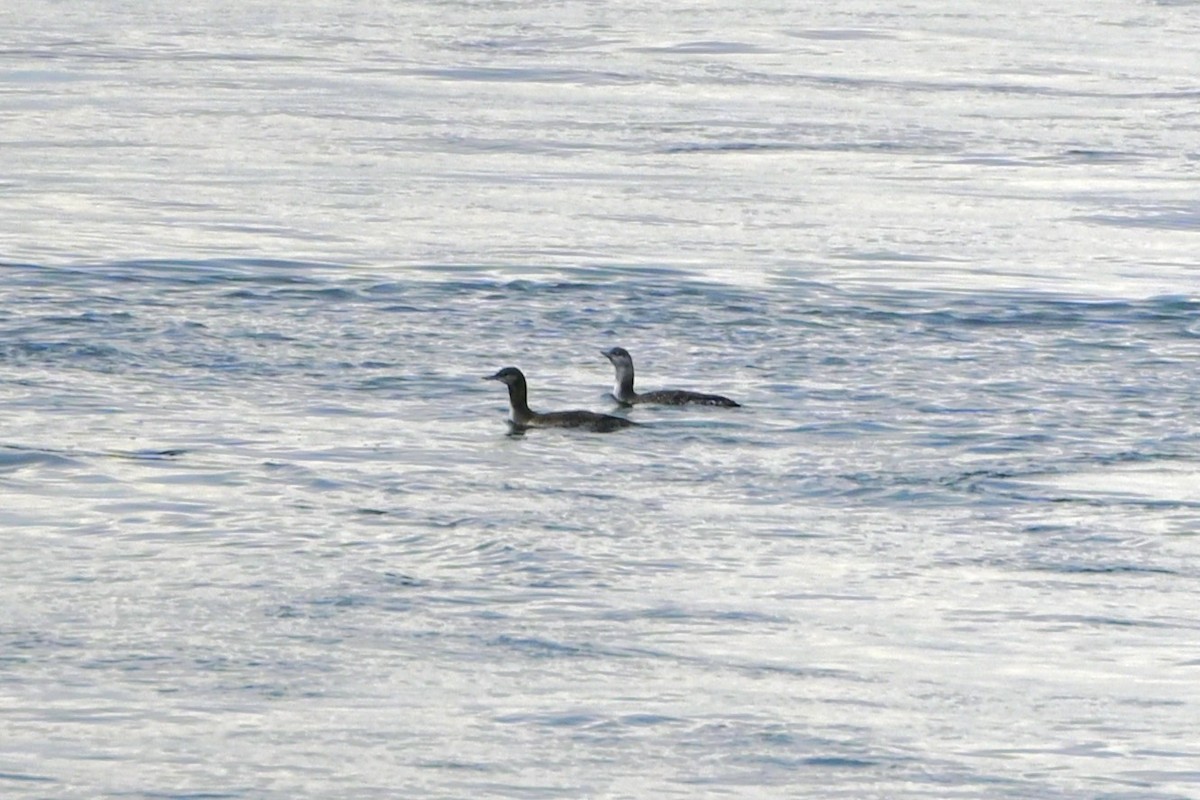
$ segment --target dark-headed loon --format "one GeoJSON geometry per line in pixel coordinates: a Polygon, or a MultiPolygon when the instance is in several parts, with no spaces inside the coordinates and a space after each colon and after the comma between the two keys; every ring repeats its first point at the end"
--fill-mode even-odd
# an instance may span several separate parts
{"type": "Polygon", "coordinates": [[[526,379],[522,372],[514,367],[507,367],[484,379],[502,381],[508,388],[510,407],[510,421],[515,429],[551,427],[564,428],[577,428],[595,432],[609,432],[637,425],[637,423],[624,418],[581,410],[575,410],[541,413],[533,412],[528,405],[526,379]]]}

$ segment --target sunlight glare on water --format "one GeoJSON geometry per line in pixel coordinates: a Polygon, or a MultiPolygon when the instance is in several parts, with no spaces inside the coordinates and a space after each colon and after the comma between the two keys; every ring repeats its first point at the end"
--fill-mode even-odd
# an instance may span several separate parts
{"type": "Polygon", "coordinates": [[[183,6],[11,5],[0,10],[0,103],[6,110],[0,204],[0,792],[5,798],[794,797],[1189,798],[1199,790],[1200,623],[1197,619],[1200,301],[1196,293],[1197,3],[1100,3],[1072,9],[976,3],[895,9],[858,1],[834,6],[408,3],[353,11],[315,2],[268,7],[200,2],[183,6]],[[581,408],[625,415],[645,425],[604,436],[552,429],[507,436],[505,387],[481,379],[510,364],[524,370],[535,411],[581,408]],[[613,406],[607,347],[632,352],[640,391],[673,387],[729,395],[741,408],[613,406]]]}

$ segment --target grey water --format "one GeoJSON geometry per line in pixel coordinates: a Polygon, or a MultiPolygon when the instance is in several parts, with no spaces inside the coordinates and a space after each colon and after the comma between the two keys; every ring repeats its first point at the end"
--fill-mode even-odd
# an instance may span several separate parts
{"type": "Polygon", "coordinates": [[[1178,0],[1076,3],[589,3],[231,4],[7,3],[0,8],[0,790],[4,798],[786,797],[1163,799],[1200,797],[1200,198],[1200,3],[1178,0]],[[508,436],[504,387],[480,379],[509,364],[526,371],[534,409],[586,408],[628,415],[645,426],[604,436],[546,429],[508,436]],[[742,408],[612,408],[612,369],[599,351],[619,344],[634,354],[640,389],[681,388],[730,395],[742,408]]]}

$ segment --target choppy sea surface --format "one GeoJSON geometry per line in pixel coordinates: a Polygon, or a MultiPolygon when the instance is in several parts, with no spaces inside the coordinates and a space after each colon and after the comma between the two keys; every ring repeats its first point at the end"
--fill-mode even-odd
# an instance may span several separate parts
{"type": "Polygon", "coordinates": [[[366,10],[332,3],[198,3],[7,3],[0,10],[0,796],[7,798],[568,798],[733,797],[1178,799],[1200,797],[1200,174],[1200,3],[1178,0],[1060,4],[966,2],[917,4],[404,2],[366,10]],[[686,388],[734,396],[742,409],[640,407],[622,412],[647,425],[606,436],[550,430],[507,436],[503,387],[479,379],[509,364],[527,372],[534,409],[610,408],[611,367],[598,351],[617,344],[634,353],[640,389],[686,388]]]}

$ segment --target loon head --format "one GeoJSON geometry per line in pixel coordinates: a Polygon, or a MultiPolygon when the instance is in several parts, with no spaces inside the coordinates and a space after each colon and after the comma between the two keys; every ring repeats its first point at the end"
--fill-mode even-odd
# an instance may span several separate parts
{"type": "Polygon", "coordinates": [[[600,352],[615,366],[619,368],[623,365],[627,365],[632,367],[632,359],[630,355],[624,348],[618,347],[614,347],[600,352]]]}
{"type": "Polygon", "coordinates": [[[525,381],[525,377],[521,371],[514,367],[505,367],[494,374],[483,378],[485,380],[496,380],[510,386],[525,381]]]}

